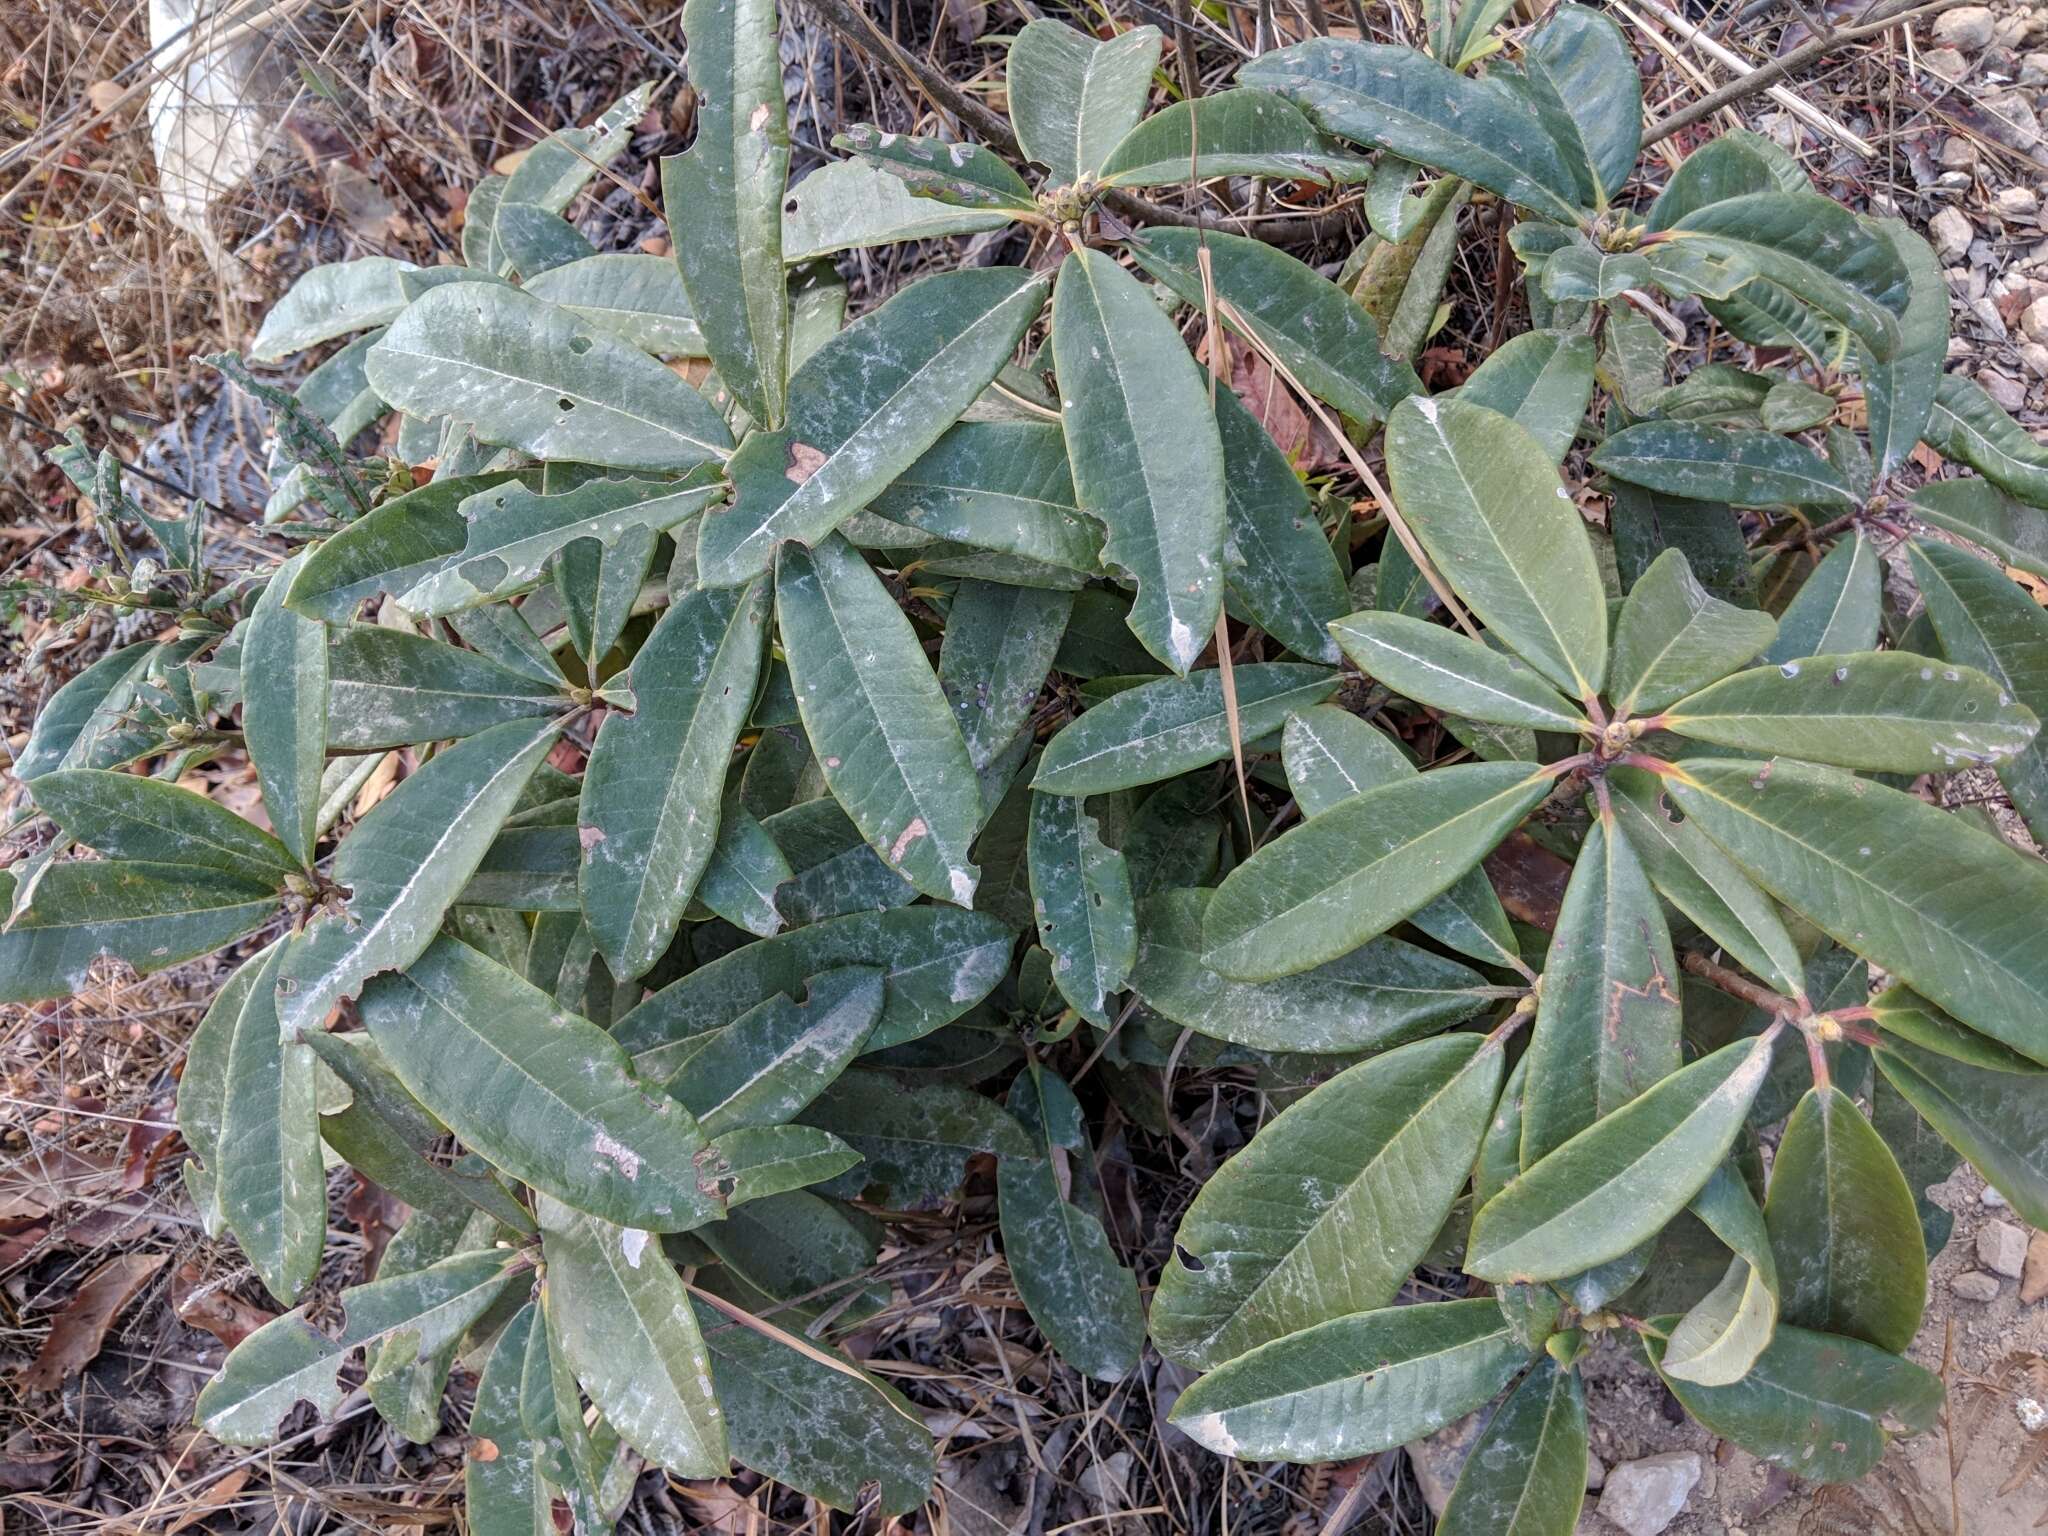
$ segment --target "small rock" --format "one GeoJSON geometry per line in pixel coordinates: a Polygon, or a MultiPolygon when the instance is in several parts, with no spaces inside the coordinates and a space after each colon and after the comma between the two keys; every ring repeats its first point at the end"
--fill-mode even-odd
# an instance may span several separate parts
{"type": "Polygon", "coordinates": [[[2021,85],[2037,87],[2048,83],[2048,53],[2034,52],[2023,55],[2018,78],[2021,85]]]}
{"type": "Polygon", "coordinates": [[[2048,378],[2048,345],[2038,342],[2024,342],[2016,349],[2023,364],[2035,378],[2048,378]]]}
{"type": "Polygon", "coordinates": [[[1944,140],[1937,159],[1944,169],[1955,171],[1968,171],[1974,169],[1980,160],[1979,151],[1975,143],[1965,135],[1957,134],[1948,137],[1944,140]]]}
{"type": "Polygon", "coordinates": [[[1128,1481],[1134,1457],[1130,1451],[1119,1451],[1105,1460],[1095,1460],[1080,1473],[1077,1481],[1080,1492],[1104,1512],[1113,1513],[1129,1508],[1128,1481]]]}
{"type": "Polygon", "coordinates": [[[2030,302],[2021,314],[2020,329],[2031,340],[2048,342],[2048,293],[2030,302]]]}
{"type": "Polygon", "coordinates": [[[1607,1476],[1607,1468],[1600,1458],[1589,1453],[1587,1460],[1586,1488],[1590,1491],[1598,1491],[1603,1487],[1607,1476]]]}
{"type": "Polygon", "coordinates": [[[2029,1244],[2026,1232],[2009,1222],[1994,1219],[1981,1228],[1977,1236],[1978,1261],[1987,1269],[2007,1278],[2018,1278],[2022,1275],[2029,1244]]]}
{"type": "Polygon", "coordinates": [[[2000,189],[1994,196],[1993,205],[1999,216],[2008,219],[2031,219],[2040,210],[2040,195],[2032,189],[2014,186],[2000,189]]]}
{"type": "Polygon", "coordinates": [[[1961,79],[1968,71],[1968,62],[1961,52],[1951,47],[1939,47],[1923,50],[1920,55],[1921,62],[1928,71],[1952,83],[1961,79]]]}
{"type": "Polygon", "coordinates": [[[1957,209],[1949,207],[1941,210],[1930,222],[1929,229],[1938,251],[1944,259],[1951,261],[1960,260],[1967,252],[1975,234],[1969,219],[1957,209]]]}
{"type": "Polygon", "coordinates": [[[1999,1209],[2007,1208],[2008,1203],[2005,1197],[1995,1188],[1987,1184],[1981,1192],[1979,1198],[1981,1204],[1988,1208],[1999,1209]]]}
{"type": "Polygon", "coordinates": [[[1988,6],[1972,5],[1950,10],[1938,16],[1931,26],[1931,35],[1936,43],[1970,51],[1982,49],[1993,41],[1996,28],[1996,17],[1988,6]]]}
{"type": "Polygon", "coordinates": [[[2019,1294],[2021,1303],[2031,1305],[2048,1295],[2048,1232],[2037,1232],[2031,1236],[2022,1276],[2019,1294]]]}
{"type": "Polygon", "coordinates": [[[1598,1506],[1601,1516],[1634,1536],[1659,1536],[1678,1516],[1703,1472],[1702,1458],[1695,1452],[1670,1452],[1615,1466],[1608,1474],[1598,1506]]]}
{"type": "Polygon", "coordinates": [[[1983,97],[1981,103],[1989,118],[1986,129],[1991,137],[2010,148],[2021,151],[2030,151],[2041,143],[2043,135],[2035,110],[2026,96],[2016,90],[1983,97]]]}
{"type": "Polygon", "coordinates": [[[1440,1518],[1463,1466],[1478,1438],[1484,1423],[1483,1414],[1472,1413],[1432,1435],[1404,1446],[1419,1487],[1433,1515],[1440,1518]]]}
{"type": "Polygon", "coordinates": [[[1962,1299],[1975,1302],[1990,1302],[1998,1296],[1999,1282],[1995,1276],[1978,1271],[1970,1271],[1958,1275],[1950,1281],[1951,1290],[1962,1299]]]}
{"type": "Polygon", "coordinates": [[[1977,374],[1977,381],[2000,407],[2008,412],[2016,412],[2024,406],[2027,392],[2025,386],[2021,382],[1995,370],[1987,368],[1977,374]]]}

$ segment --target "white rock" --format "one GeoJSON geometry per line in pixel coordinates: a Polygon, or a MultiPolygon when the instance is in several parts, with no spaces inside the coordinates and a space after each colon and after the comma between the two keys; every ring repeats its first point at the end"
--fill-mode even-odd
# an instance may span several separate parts
{"type": "Polygon", "coordinates": [[[1956,208],[1946,207],[1935,215],[1928,226],[1937,250],[1944,259],[1951,261],[1959,260],[1966,254],[1976,233],[1969,219],[1956,208]]]}
{"type": "Polygon", "coordinates": [[[1999,1281],[1995,1276],[1978,1271],[1970,1271],[1958,1275],[1951,1280],[1950,1288],[1961,1299],[1976,1302],[1989,1302],[1996,1299],[1999,1291],[1999,1281]]]}
{"type": "Polygon", "coordinates": [[[2025,404],[2027,391],[2024,384],[1996,370],[1986,368],[1977,373],[1977,381],[2000,407],[2009,412],[2018,412],[2025,404]]]}
{"type": "Polygon", "coordinates": [[[1993,201],[1994,208],[2002,218],[2016,219],[2032,218],[2040,209],[2040,196],[2031,188],[2014,186],[2000,189],[1995,195],[1993,201]]]}
{"type": "Polygon", "coordinates": [[[2018,82],[2023,86],[2039,86],[2048,83],[2048,53],[2034,52],[2023,55],[2021,62],[2018,82]]]}
{"type": "Polygon", "coordinates": [[[1964,6],[1946,12],[1937,17],[1930,28],[1935,43],[1973,51],[1989,46],[1994,37],[1996,21],[1993,11],[1987,6],[1964,6]]]}
{"type": "Polygon", "coordinates": [[[2048,294],[2044,294],[2027,305],[2021,314],[2020,329],[2030,339],[2036,341],[2048,341],[2048,294]]]}
{"type": "Polygon", "coordinates": [[[1607,1476],[1607,1468],[1600,1458],[1589,1453],[1587,1463],[1586,1488],[1590,1491],[1599,1491],[1603,1486],[1607,1476]]]}
{"type": "Polygon", "coordinates": [[[2013,1224],[2002,1220],[1992,1220],[1980,1229],[1977,1238],[1978,1261],[1987,1269],[2006,1278],[2018,1278],[2023,1271],[2028,1244],[2027,1232],[2013,1224]]]}
{"type": "Polygon", "coordinates": [[[1947,137],[1943,142],[1937,159],[1945,169],[1967,171],[1975,168],[1980,158],[1978,148],[1972,140],[1960,133],[1947,137]]]}
{"type": "Polygon", "coordinates": [[[2029,151],[2041,143],[2043,136],[2038,117],[2026,95],[2016,91],[1984,97],[1980,103],[1991,118],[1987,130],[1994,139],[2016,150],[2029,151]]]}
{"type": "Polygon", "coordinates": [[[1931,73],[1951,82],[1959,80],[1968,70],[1968,61],[1960,51],[1951,47],[1939,47],[1923,50],[1920,55],[1921,64],[1931,73]]]}
{"type": "Polygon", "coordinates": [[[1703,1473],[1702,1457],[1696,1452],[1671,1452],[1615,1466],[1608,1474],[1598,1505],[1601,1516],[1634,1536],[1659,1536],[1677,1517],[1703,1473]]]}
{"type": "Polygon", "coordinates": [[[1987,1184],[1980,1193],[1979,1199],[1981,1204],[1989,1208],[2000,1209],[2008,1207],[2008,1200],[1995,1188],[1987,1184]]]}
{"type": "Polygon", "coordinates": [[[2032,341],[2021,343],[2017,349],[2019,357],[2030,373],[2037,378],[2048,378],[2048,345],[2032,341]]]}

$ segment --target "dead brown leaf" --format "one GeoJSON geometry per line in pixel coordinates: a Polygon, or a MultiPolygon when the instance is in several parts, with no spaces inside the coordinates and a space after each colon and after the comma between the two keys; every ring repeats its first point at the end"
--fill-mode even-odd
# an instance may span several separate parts
{"type": "Polygon", "coordinates": [[[196,1263],[187,1260],[174,1273],[171,1284],[173,1313],[187,1326],[209,1332],[228,1348],[233,1348],[250,1334],[275,1318],[273,1314],[207,1282],[196,1263]]]}
{"type": "Polygon", "coordinates": [[[55,1319],[37,1359],[19,1375],[23,1389],[33,1391],[53,1391],[66,1377],[80,1370],[97,1356],[115,1319],[164,1264],[165,1254],[130,1253],[114,1256],[94,1270],[55,1319]]]}

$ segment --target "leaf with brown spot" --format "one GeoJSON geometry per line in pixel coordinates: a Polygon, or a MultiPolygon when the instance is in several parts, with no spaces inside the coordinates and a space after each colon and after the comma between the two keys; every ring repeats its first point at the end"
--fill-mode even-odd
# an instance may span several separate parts
{"type": "Polygon", "coordinates": [[[94,1270],[55,1319],[37,1358],[17,1379],[25,1391],[55,1390],[65,1378],[81,1370],[97,1356],[114,1321],[163,1265],[166,1255],[133,1253],[115,1256],[94,1270]]]}

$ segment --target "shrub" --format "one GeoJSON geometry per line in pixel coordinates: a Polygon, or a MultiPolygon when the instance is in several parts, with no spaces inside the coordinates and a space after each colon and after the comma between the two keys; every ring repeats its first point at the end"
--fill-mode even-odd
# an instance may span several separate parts
{"type": "Polygon", "coordinates": [[[120,557],[95,596],[175,623],[98,661],[50,700],[15,768],[59,835],[8,881],[0,998],[61,996],[104,954],[149,971],[276,931],[225,983],[193,1042],[177,1105],[193,1201],[287,1304],[314,1278],[326,1223],[323,1144],[414,1211],[336,1328],[285,1315],[236,1348],[197,1406],[214,1436],[262,1444],[301,1399],[331,1411],[359,1348],[372,1401],[403,1435],[428,1439],[456,1355],[481,1362],[467,1473],[472,1529],[532,1531],[558,1497],[603,1529],[643,1457],[691,1478],[740,1462],[837,1508],[911,1509],[931,1488],[932,1441],[903,1398],[829,1346],[884,1301],[867,1279],[888,1212],[943,1199],[990,1153],[1010,1274],[1039,1328],[1078,1371],[1119,1379],[1144,1343],[1201,1373],[1173,1418],[1218,1453],[1312,1463],[1390,1448],[1506,1394],[1452,1498],[1445,1530],[1570,1530],[1587,1442],[1577,1363],[1597,1334],[1624,1331],[1706,1426],[1807,1479],[1852,1479],[1939,1409],[1940,1381],[1905,1357],[1948,1218],[1918,1193],[1966,1157],[2034,1224],[2048,1224],[2048,872],[1982,821],[1911,793],[1916,777],[1993,767],[2036,835],[2048,834],[2047,618],[1999,566],[2048,577],[2048,455],[1945,360],[1947,293],[1923,241],[1816,194],[1781,149],[1741,132],[1706,144],[1637,205],[1638,76],[1616,27],[1572,5],[1499,48],[1478,5],[1421,51],[1318,38],[1253,60],[1233,90],[1143,115],[1162,41],[1147,27],[1102,42],[1038,21],[1015,39],[1008,102],[1035,188],[992,150],[852,128],[844,159],[789,190],[781,78],[766,0],[690,0],[696,146],[662,168],[677,258],[594,253],[560,212],[624,143],[644,91],[475,190],[457,268],[368,259],[310,271],[269,315],[254,349],[266,361],[352,335],[288,397],[219,362],[280,410],[278,522],[299,552],[254,579],[209,569],[198,524],[149,518],[77,444],[62,456],[120,557]],[[1089,1123],[1069,1078],[1095,1078],[1155,1124],[1164,1067],[1247,1068],[1287,1103],[1186,1211],[1145,1314],[1099,1217],[1089,1123]],[[1374,232],[1337,282],[1253,238],[1156,221],[1108,238],[1098,201],[1213,176],[1360,188],[1374,232]],[[1534,328],[1434,396],[1416,376],[1467,202],[1510,204],[1534,328]],[[1055,274],[998,265],[927,275],[848,325],[833,251],[1020,221],[1066,245],[1055,274]],[[1344,457],[1311,482],[1183,341],[1184,322],[1223,373],[1234,345],[1296,393],[1344,457]],[[1670,383],[1661,292],[1780,363],[1709,363],[1670,383]],[[256,766],[270,833],[174,783],[194,762],[242,747],[256,766]],[[1982,473],[1905,491],[1897,478],[1920,441],[1982,473]],[[1468,1299],[1395,1305],[1421,1264],[1478,1281],[1468,1299]],[[1903,549],[1926,607],[1909,622],[1883,602],[1883,556],[1903,549]],[[1609,501],[1601,531],[1560,471],[1582,443],[1609,501]],[[395,410],[397,457],[365,461],[345,446],[395,410]]]}

